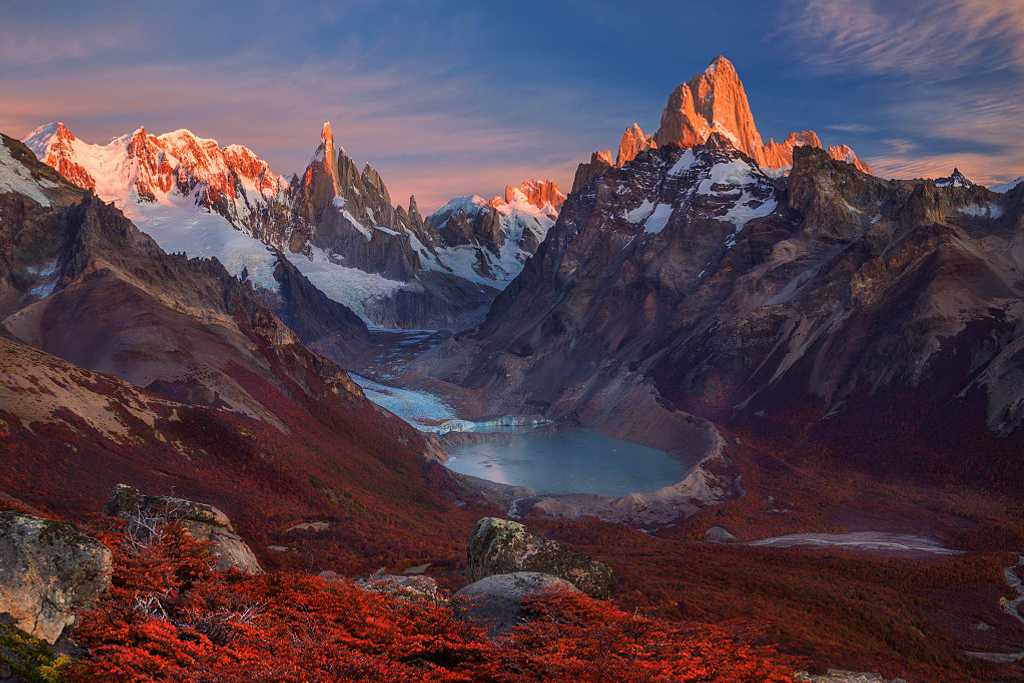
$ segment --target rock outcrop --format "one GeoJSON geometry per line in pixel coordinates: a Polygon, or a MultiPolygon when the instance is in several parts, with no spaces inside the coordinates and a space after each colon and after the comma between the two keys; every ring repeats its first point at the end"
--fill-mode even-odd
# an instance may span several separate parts
{"type": "Polygon", "coordinates": [[[634,159],[642,152],[648,149],[657,148],[657,143],[653,136],[645,134],[639,124],[635,122],[622,134],[619,146],[615,165],[621,167],[634,159]]]}
{"type": "Polygon", "coordinates": [[[478,521],[470,538],[468,546],[468,578],[475,581],[491,575],[518,572],[540,572],[566,580],[585,593],[597,597],[606,597],[611,594],[614,582],[612,570],[608,566],[570,549],[559,542],[544,539],[529,532],[523,524],[509,520],[491,517],[486,517],[478,521]]]}
{"type": "Polygon", "coordinates": [[[533,572],[516,572],[488,576],[461,588],[453,597],[453,606],[456,616],[487,628],[492,636],[496,636],[524,622],[528,616],[526,602],[567,593],[579,593],[578,589],[569,582],[545,573],[533,572]]]}
{"type": "Polygon", "coordinates": [[[244,573],[254,574],[262,571],[259,563],[251,549],[235,531],[228,517],[219,509],[210,505],[174,497],[145,495],[135,488],[121,483],[115,489],[104,509],[107,514],[127,519],[129,532],[145,536],[154,532],[160,525],[172,522],[180,523],[195,539],[210,543],[210,551],[216,562],[216,568],[220,570],[236,569],[244,573]]]}
{"type": "Polygon", "coordinates": [[[75,620],[75,612],[87,607],[109,587],[112,571],[112,554],[102,543],[82,533],[70,524],[46,520],[14,512],[0,512],[0,615],[9,615],[17,627],[28,634],[53,644],[75,620]]]}

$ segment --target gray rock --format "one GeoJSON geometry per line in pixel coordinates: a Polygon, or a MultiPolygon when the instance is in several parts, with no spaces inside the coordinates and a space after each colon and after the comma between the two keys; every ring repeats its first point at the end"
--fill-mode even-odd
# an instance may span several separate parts
{"type": "Polygon", "coordinates": [[[386,574],[383,570],[379,570],[368,578],[356,581],[357,585],[368,591],[387,594],[404,599],[416,601],[424,601],[437,605],[447,604],[448,600],[432,577],[421,575],[402,575],[386,574]]]}
{"type": "Polygon", "coordinates": [[[715,526],[708,529],[704,535],[704,541],[712,543],[729,543],[735,540],[736,538],[733,534],[723,527],[719,526],[715,526]]]}
{"type": "Polygon", "coordinates": [[[486,627],[492,636],[500,634],[526,621],[524,602],[530,599],[566,593],[581,593],[578,589],[569,582],[550,575],[538,572],[515,572],[488,576],[460,589],[453,598],[453,608],[459,618],[486,627]]]}
{"type": "Polygon", "coordinates": [[[475,581],[491,575],[518,572],[540,572],[564,579],[591,596],[606,597],[611,594],[614,579],[612,570],[607,566],[571,549],[556,541],[544,539],[529,532],[523,524],[509,520],[491,517],[479,520],[470,538],[468,546],[468,579],[475,581]]]}
{"type": "Polygon", "coordinates": [[[83,534],[70,524],[50,521],[14,512],[1,512],[0,517],[0,615],[5,614],[12,618],[15,626],[29,634],[53,644],[67,627],[74,623],[76,611],[88,606],[109,587],[112,570],[112,557],[110,551],[98,541],[83,534]]]}
{"type": "Polygon", "coordinates": [[[129,523],[128,532],[143,536],[151,535],[162,523],[180,522],[195,539],[211,543],[210,551],[216,560],[216,568],[220,570],[238,569],[244,573],[254,574],[263,572],[259,562],[250,548],[235,531],[228,517],[219,509],[210,505],[173,497],[145,495],[133,487],[119,483],[105,507],[106,514],[125,518],[129,523]]]}

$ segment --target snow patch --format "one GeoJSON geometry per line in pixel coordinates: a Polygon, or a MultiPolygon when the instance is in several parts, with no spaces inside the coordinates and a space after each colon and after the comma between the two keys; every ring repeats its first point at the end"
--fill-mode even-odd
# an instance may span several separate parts
{"type": "Polygon", "coordinates": [[[644,224],[644,232],[650,234],[658,234],[663,230],[672,214],[674,207],[670,204],[658,203],[647,219],[644,224]]]}
{"type": "Polygon", "coordinates": [[[626,212],[626,220],[631,223],[636,224],[643,223],[647,218],[651,216],[655,206],[650,200],[644,199],[640,205],[626,212]]]}
{"type": "Polygon", "coordinates": [[[669,170],[667,175],[674,177],[680,176],[688,170],[693,167],[696,161],[692,148],[686,150],[669,170]]]}

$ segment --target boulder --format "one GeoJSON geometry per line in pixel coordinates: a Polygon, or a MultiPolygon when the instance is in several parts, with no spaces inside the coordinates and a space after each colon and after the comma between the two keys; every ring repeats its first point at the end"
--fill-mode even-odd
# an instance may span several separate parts
{"type": "Polygon", "coordinates": [[[368,578],[357,580],[355,584],[368,591],[387,594],[404,599],[415,601],[425,601],[435,605],[446,605],[448,601],[433,578],[422,575],[402,575],[386,574],[383,570],[379,570],[368,578]]]}
{"type": "Polygon", "coordinates": [[[563,593],[581,593],[578,589],[567,581],[550,575],[538,572],[515,572],[488,576],[460,589],[453,598],[453,608],[459,618],[487,627],[492,637],[498,635],[524,622],[527,616],[525,602],[532,599],[546,597],[563,593]]]}
{"type": "Polygon", "coordinates": [[[735,541],[736,538],[733,534],[723,527],[719,526],[713,526],[704,533],[704,541],[712,543],[729,543],[735,541]]]}
{"type": "Polygon", "coordinates": [[[127,519],[129,532],[145,537],[153,533],[162,523],[179,522],[196,539],[210,543],[210,551],[216,561],[216,568],[223,571],[237,569],[244,573],[253,574],[262,572],[259,562],[250,548],[235,531],[228,517],[216,507],[175,497],[146,495],[133,487],[119,483],[105,507],[107,514],[127,519]]]}
{"type": "Polygon", "coordinates": [[[0,512],[0,615],[8,615],[16,627],[28,634],[52,644],[59,638],[66,627],[74,623],[75,612],[88,606],[109,587],[112,573],[112,554],[100,541],[83,534],[70,524],[51,521],[15,512],[0,512]]]}
{"type": "Polygon", "coordinates": [[[468,546],[468,579],[475,581],[491,575],[518,572],[540,572],[566,580],[585,593],[595,597],[608,597],[611,593],[614,581],[613,572],[609,567],[569,548],[557,541],[547,540],[531,533],[521,523],[499,518],[487,517],[479,520],[470,538],[468,546]]]}

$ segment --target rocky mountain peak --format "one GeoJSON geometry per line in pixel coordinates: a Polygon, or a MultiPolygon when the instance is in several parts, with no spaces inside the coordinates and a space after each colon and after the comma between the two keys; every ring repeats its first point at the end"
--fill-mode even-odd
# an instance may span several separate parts
{"type": "Polygon", "coordinates": [[[630,127],[625,130],[620,140],[616,162],[616,166],[620,167],[632,160],[643,151],[657,146],[654,136],[650,136],[644,133],[644,132],[638,123],[634,122],[630,127]]]}
{"type": "MultiPolygon", "coordinates": [[[[724,56],[719,54],[704,71],[678,86],[670,95],[662,113],[660,126],[652,141],[658,145],[674,144],[686,148],[703,143],[712,133],[717,132],[728,138],[735,147],[757,161],[763,168],[784,169],[792,165],[793,150],[800,146],[823,148],[822,141],[813,130],[792,131],[781,143],[771,138],[766,144],[758,131],[743,84],[733,63],[724,56]]],[[[837,145],[833,157],[851,163],[868,173],[868,168],[847,145],[837,145]]],[[[619,153],[624,143],[630,150],[637,133],[631,128],[624,134],[619,153]]]]}
{"type": "Polygon", "coordinates": [[[503,195],[494,197],[489,203],[492,207],[497,207],[503,204],[513,204],[519,202],[525,202],[539,209],[544,209],[549,206],[556,212],[560,209],[566,198],[553,180],[547,179],[540,180],[528,179],[517,185],[506,185],[503,195]]]}
{"type": "Polygon", "coordinates": [[[721,54],[702,72],[688,82],[680,84],[669,97],[661,117],[661,126],[654,136],[658,145],[675,144],[684,147],[691,147],[704,141],[715,130],[731,138],[737,148],[755,159],[763,143],[755,123],[743,85],[733,64],[721,54]]]}
{"type": "Polygon", "coordinates": [[[851,147],[845,144],[838,145],[829,145],[827,152],[831,158],[851,164],[859,170],[865,173],[872,173],[870,166],[861,160],[851,147]]]}
{"type": "Polygon", "coordinates": [[[47,124],[36,129],[29,134],[24,141],[37,157],[77,186],[86,189],[95,190],[96,180],[84,167],[75,161],[75,149],[78,138],[62,121],[47,124]]]}

